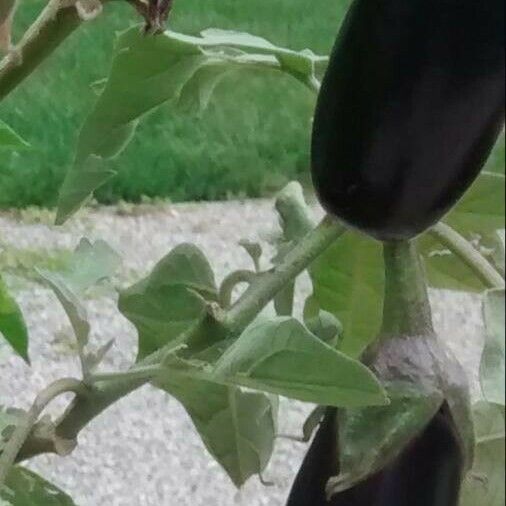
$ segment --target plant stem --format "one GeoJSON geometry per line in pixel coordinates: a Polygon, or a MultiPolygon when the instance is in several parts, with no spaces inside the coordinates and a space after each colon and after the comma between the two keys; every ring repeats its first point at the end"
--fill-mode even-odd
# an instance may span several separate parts
{"type": "Polygon", "coordinates": [[[232,273],[224,279],[220,288],[219,300],[222,308],[228,308],[232,302],[232,298],[234,290],[239,284],[246,283],[249,285],[251,285],[255,278],[261,274],[252,271],[246,270],[239,270],[232,273]]]}
{"type": "Polygon", "coordinates": [[[440,222],[429,231],[442,245],[446,247],[462,260],[488,288],[503,288],[505,284],[504,278],[480,252],[460,234],[452,228],[444,223],[440,222]]]}
{"type": "MultiPolygon", "coordinates": [[[[344,226],[328,216],[301,240],[276,268],[270,272],[257,277],[250,287],[230,310],[224,313],[217,323],[223,327],[225,331],[233,333],[241,332],[287,284],[304,270],[345,232],[344,226]]],[[[174,341],[133,366],[132,374],[110,375],[105,381],[94,384],[89,395],[76,398],[57,423],[56,434],[65,439],[75,439],[85,426],[115,402],[149,382],[156,371],[155,367],[170,353],[174,350],[174,341]],[[134,371],[143,371],[139,375],[134,371]]],[[[55,452],[53,441],[28,440],[17,457],[18,461],[33,457],[41,453],[55,452]]],[[[185,336],[184,342],[190,342],[193,337],[198,337],[210,322],[203,322],[201,326],[190,329],[185,336]]],[[[183,342],[179,336],[177,342],[183,342]]]]}
{"type": "Polygon", "coordinates": [[[381,335],[384,338],[403,336],[429,335],[434,333],[431,311],[426,280],[421,261],[414,241],[392,241],[384,244],[385,278],[386,276],[383,324],[381,335]]]}
{"type": "MultiPolygon", "coordinates": [[[[9,95],[13,90],[36,70],[42,62],[48,58],[83,22],[79,15],[75,6],[66,4],[59,0],[50,0],[39,16],[28,29],[20,41],[0,63],[0,101],[9,95]]],[[[101,0],[104,4],[114,0],[101,0]]]]}
{"type": "Polygon", "coordinates": [[[9,440],[3,452],[0,456],[0,490],[3,488],[6,478],[22,447],[29,436],[42,413],[48,405],[51,402],[57,397],[65,393],[71,392],[84,397],[86,393],[86,388],[82,382],[78,380],[65,378],[57,381],[52,384],[40,393],[23,421],[19,423],[11,438],[9,440]]]}
{"type": "Polygon", "coordinates": [[[329,216],[328,216],[288,253],[282,263],[271,271],[262,275],[257,281],[252,284],[235,305],[231,307],[227,313],[223,322],[224,326],[233,332],[243,329],[249,325],[269,302],[290,282],[306,269],[316,258],[339,238],[347,230],[344,226],[329,216]]]}

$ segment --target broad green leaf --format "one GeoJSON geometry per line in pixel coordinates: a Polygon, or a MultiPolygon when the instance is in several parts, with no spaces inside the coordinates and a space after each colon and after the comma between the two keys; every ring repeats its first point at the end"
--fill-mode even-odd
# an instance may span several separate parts
{"type": "Polygon", "coordinates": [[[214,372],[217,379],[232,384],[317,404],[333,406],[358,406],[383,404],[386,400],[385,393],[373,375],[365,366],[330,347],[308,331],[304,326],[295,319],[278,317],[274,319],[256,323],[247,328],[235,343],[228,349],[217,363],[214,372]]]}
{"type": "Polygon", "coordinates": [[[28,362],[28,345],[29,339],[27,327],[20,309],[13,297],[9,293],[6,286],[0,276],[0,333],[12,347],[24,360],[28,362]]]}
{"type": "Polygon", "coordinates": [[[243,392],[237,387],[221,385],[196,379],[171,377],[170,372],[166,379],[157,381],[156,385],[178,399],[191,417],[196,428],[209,452],[225,470],[236,486],[241,487],[251,476],[263,473],[272,454],[276,432],[277,402],[273,398],[261,393],[243,392]]]}
{"type": "Polygon", "coordinates": [[[107,166],[107,159],[113,158],[127,145],[135,130],[138,120],[148,112],[168,101],[183,101],[186,105],[196,102],[200,108],[205,107],[209,101],[214,89],[228,72],[245,69],[262,70],[276,70],[286,72],[305,83],[313,77],[315,65],[323,59],[306,50],[300,53],[274,46],[264,39],[241,33],[216,30],[206,30],[199,36],[188,36],[169,31],[156,37],[145,37],[137,27],[121,34],[117,42],[112,70],[94,110],[84,124],[79,140],[75,160],[64,182],[60,194],[57,223],[62,223],[78,210],[94,191],[114,175],[107,166]]]}
{"type": "Polygon", "coordinates": [[[380,330],[382,318],[384,289],[384,270],[380,244],[372,240],[353,232],[349,232],[338,240],[335,245],[328,249],[309,269],[314,288],[313,299],[321,309],[334,314],[343,325],[344,333],[340,349],[344,353],[355,358],[359,357],[366,347],[377,335],[380,330]]]}
{"type": "Polygon", "coordinates": [[[20,150],[27,149],[30,145],[25,141],[5,123],[0,119],[0,151],[5,149],[8,150],[20,150]]]}
{"type": "Polygon", "coordinates": [[[19,466],[12,469],[7,478],[5,486],[0,492],[0,504],[3,506],[75,506],[73,500],[65,493],[38,475],[27,469],[19,466]]]}
{"type": "Polygon", "coordinates": [[[485,402],[480,402],[475,405],[474,410],[477,441],[475,461],[472,471],[467,476],[461,496],[460,506],[505,506],[505,456],[506,452],[505,443],[505,424],[504,407],[499,406],[485,402]]]}
{"type": "Polygon", "coordinates": [[[506,301],[505,290],[494,290],[488,292],[485,296],[483,312],[486,330],[486,340],[481,365],[481,383],[484,396],[488,401],[505,406],[505,349],[506,331],[505,307],[506,301]]]}
{"type": "Polygon", "coordinates": [[[212,300],[216,300],[217,296],[217,291],[214,273],[211,266],[202,251],[192,244],[181,244],[175,248],[156,265],[149,277],[149,283],[151,287],[156,287],[168,285],[179,285],[188,287],[198,292],[203,296],[212,300]]]}
{"type": "Polygon", "coordinates": [[[146,284],[139,284],[122,293],[120,297],[119,308],[122,314],[134,324],[137,329],[139,338],[139,348],[138,361],[172,342],[176,348],[184,342],[184,333],[202,322],[206,314],[206,303],[199,295],[183,286],[174,285],[161,286],[153,288],[146,284]]]}
{"type": "Polygon", "coordinates": [[[446,222],[464,236],[468,237],[474,233],[488,233],[505,228],[505,196],[506,180],[504,174],[483,171],[470,189],[456,206],[454,210],[445,218],[446,222]]]}
{"type": "Polygon", "coordinates": [[[184,342],[184,333],[202,322],[207,313],[205,296],[214,300],[217,291],[212,269],[203,253],[194,245],[184,244],[173,250],[156,265],[149,276],[122,293],[119,300],[119,309],[137,328],[139,336],[139,360],[171,342],[177,347],[184,342]]]}

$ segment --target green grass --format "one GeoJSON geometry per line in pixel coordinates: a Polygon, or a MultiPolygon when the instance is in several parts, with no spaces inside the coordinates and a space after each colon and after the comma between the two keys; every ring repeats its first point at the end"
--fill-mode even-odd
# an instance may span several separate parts
{"type": "MultiPolygon", "coordinates": [[[[227,80],[220,88],[204,116],[185,115],[171,106],[164,106],[145,119],[131,145],[112,165],[120,174],[99,191],[97,197],[102,202],[111,203],[119,200],[138,201],[142,196],[170,198],[174,201],[227,198],[234,196],[259,196],[269,194],[294,177],[307,181],[310,120],[314,102],[312,95],[297,82],[274,75],[255,76],[248,74],[227,80]]],[[[0,159],[0,207],[50,206],[55,203],[59,186],[70,163],[79,128],[96,98],[89,85],[107,74],[115,33],[138,21],[129,6],[115,2],[99,20],[89,23],[76,34],[40,69],[0,106],[0,117],[12,126],[32,144],[34,150],[0,159]]],[[[207,27],[242,30],[269,38],[274,43],[296,49],[309,48],[320,54],[328,54],[349,0],[178,0],[171,23],[171,29],[193,34],[207,27]]],[[[18,21],[18,32],[29,23],[44,2],[40,0],[25,0],[18,21]]],[[[501,163],[501,155],[496,155],[494,164],[501,163]]]]}

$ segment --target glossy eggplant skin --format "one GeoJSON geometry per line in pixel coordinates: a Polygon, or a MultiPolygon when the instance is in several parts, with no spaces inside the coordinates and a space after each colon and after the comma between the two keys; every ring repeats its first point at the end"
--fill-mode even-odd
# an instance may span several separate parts
{"type": "Polygon", "coordinates": [[[336,495],[328,502],[326,497],[325,486],[330,478],[338,474],[337,414],[336,409],[329,409],[308,452],[291,491],[287,506],[458,506],[464,471],[464,459],[461,443],[455,429],[448,409],[443,407],[422,434],[410,444],[394,463],[388,466],[375,476],[347,491],[336,495]]]}
{"type": "Polygon", "coordinates": [[[417,236],[442,218],[462,196],[479,174],[491,151],[504,123],[505,93],[505,0],[355,0],[340,31],[319,96],[314,120],[311,163],[314,184],[321,203],[328,212],[349,224],[381,240],[405,239],[417,236]]]}

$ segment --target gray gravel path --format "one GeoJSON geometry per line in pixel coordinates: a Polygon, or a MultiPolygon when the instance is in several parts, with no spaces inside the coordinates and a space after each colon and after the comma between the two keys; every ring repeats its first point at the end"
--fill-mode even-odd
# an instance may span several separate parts
{"type": "MultiPolygon", "coordinates": [[[[70,493],[80,506],[200,506],[242,506],[283,506],[289,485],[300,462],[304,448],[291,442],[279,441],[273,461],[265,477],[276,485],[265,489],[253,478],[241,492],[236,491],[224,474],[207,455],[188,418],[177,402],[151,387],[145,387],[114,406],[82,433],[79,448],[69,458],[41,457],[34,460],[31,466],[70,493]]],[[[73,248],[82,236],[105,239],[124,257],[124,266],[130,277],[145,274],[169,249],[182,242],[194,242],[209,256],[219,279],[232,269],[250,267],[248,258],[237,242],[244,238],[263,241],[277,228],[277,220],[270,200],[146,207],[126,213],[124,209],[110,208],[87,212],[63,228],[55,229],[43,223],[28,223],[7,215],[0,215],[0,236],[3,242],[19,248],[73,248]]],[[[30,326],[32,369],[0,348],[0,404],[27,407],[38,390],[59,377],[77,374],[77,364],[68,343],[69,325],[51,293],[37,285],[30,285],[16,293],[30,326]]],[[[479,308],[475,299],[466,294],[432,293],[438,328],[442,335],[451,337],[451,344],[468,371],[476,388],[477,365],[483,333],[479,308]]],[[[88,303],[96,344],[115,337],[116,345],[107,362],[108,369],[127,367],[135,355],[135,333],[131,325],[118,314],[111,296],[102,295],[88,303]]],[[[281,430],[295,434],[309,406],[286,401],[282,405],[281,430]]],[[[307,291],[307,283],[301,282],[299,298],[307,291]]]]}

